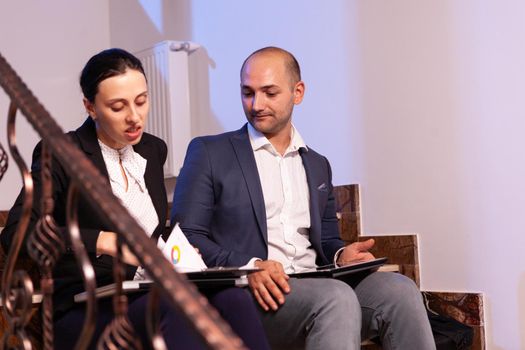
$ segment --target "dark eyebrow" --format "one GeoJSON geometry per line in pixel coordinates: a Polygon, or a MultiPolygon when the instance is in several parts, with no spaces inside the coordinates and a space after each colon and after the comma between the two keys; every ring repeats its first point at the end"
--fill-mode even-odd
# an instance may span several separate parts
{"type": "MultiPolygon", "coordinates": [[[[268,85],[266,85],[260,88],[264,91],[267,90],[268,90],[272,88],[276,88],[279,89],[279,86],[272,84],[268,85]]],[[[244,89],[249,89],[253,90],[253,88],[247,85],[242,85],[241,88],[244,89]]]]}
{"type": "Polygon", "coordinates": [[[119,102],[124,102],[122,103],[126,102],[126,100],[121,98],[117,98],[109,100],[108,99],[107,103],[111,104],[119,102]]]}
{"type": "MultiPolygon", "coordinates": [[[[118,102],[126,102],[126,99],[122,98],[114,98],[116,99],[112,99],[106,102],[110,103],[108,104],[112,104],[118,102]]],[[[146,96],[148,95],[148,91],[147,90],[139,94],[135,97],[135,99],[142,96],[146,96]]]]}

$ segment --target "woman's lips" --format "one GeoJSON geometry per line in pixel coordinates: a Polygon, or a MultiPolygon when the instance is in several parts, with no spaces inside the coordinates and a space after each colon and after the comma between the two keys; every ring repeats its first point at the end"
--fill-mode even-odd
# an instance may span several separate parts
{"type": "Polygon", "coordinates": [[[142,133],[142,128],[138,127],[134,128],[131,128],[126,130],[125,133],[126,138],[130,141],[133,141],[140,137],[142,133]]]}

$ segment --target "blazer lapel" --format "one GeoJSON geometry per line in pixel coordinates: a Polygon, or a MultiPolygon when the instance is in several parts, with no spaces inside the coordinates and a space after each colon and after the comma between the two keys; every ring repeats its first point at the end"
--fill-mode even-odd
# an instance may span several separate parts
{"type": "Polygon", "coordinates": [[[267,227],[265,206],[260,179],[255,159],[249,138],[246,125],[229,138],[231,142],[243,174],[244,179],[246,183],[259,228],[262,235],[267,244],[267,227]]]}
{"type": "Polygon", "coordinates": [[[76,130],[76,133],[79,140],[80,146],[82,150],[95,166],[108,181],[109,183],[109,176],[102,154],[98,141],[95,124],[92,119],[88,117],[81,127],[76,130]]]}
{"type": "Polygon", "coordinates": [[[317,182],[315,178],[314,171],[314,166],[307,150],[302,147],[299,151],[301,156],[307,179],[309,193],[310,203],[310,218],[311,222],[310,233],[310,240],[318,252],[321,251],[321,247],[316,243],[321,241],[321,221],[322,213],[319,212],[319,193],[317,187],[317,182]]]}

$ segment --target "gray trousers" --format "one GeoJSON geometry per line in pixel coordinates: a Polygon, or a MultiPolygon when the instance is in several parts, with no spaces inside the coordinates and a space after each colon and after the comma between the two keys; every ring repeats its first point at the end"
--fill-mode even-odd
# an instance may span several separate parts
{"type": "Polygon", "coordinates": [[[435,344],[421,295],[414,282],[401,274],[393,273],[375,272],[363,279],[355,289],[342,281],[330,279],[289,279],[291,291],[286,297],[285,303],[276,312],[259,309],[266,333],[273,349],[318,349],[327,350],[360,349],[361,340],[378,337],[384,350],[418,350],[435,349],[435,344]]]}

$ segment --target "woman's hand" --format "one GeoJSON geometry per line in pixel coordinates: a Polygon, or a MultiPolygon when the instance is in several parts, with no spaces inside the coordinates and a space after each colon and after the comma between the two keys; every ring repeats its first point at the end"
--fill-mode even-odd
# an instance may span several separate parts
{"type": "MultiPolygon", "coordinates": [[[[115,257],[117,254],[117,235],[115,232],[101,231],[97,240],[96,248],[97,250],[97,255],[106,254],[115,257]]],[[[123,262],[130,265],[139,266],[140,264],[137,258],[132,254],[127,245],[123,244],[122,247],[122,258],[121,256],[123,262]]]]}
{"type": "Polygon", "coordinates": [[[199,249],[197,247],[193,246],[192,246],[198,255],[202,258],[202,254],[201,254],[199,249]]]}

